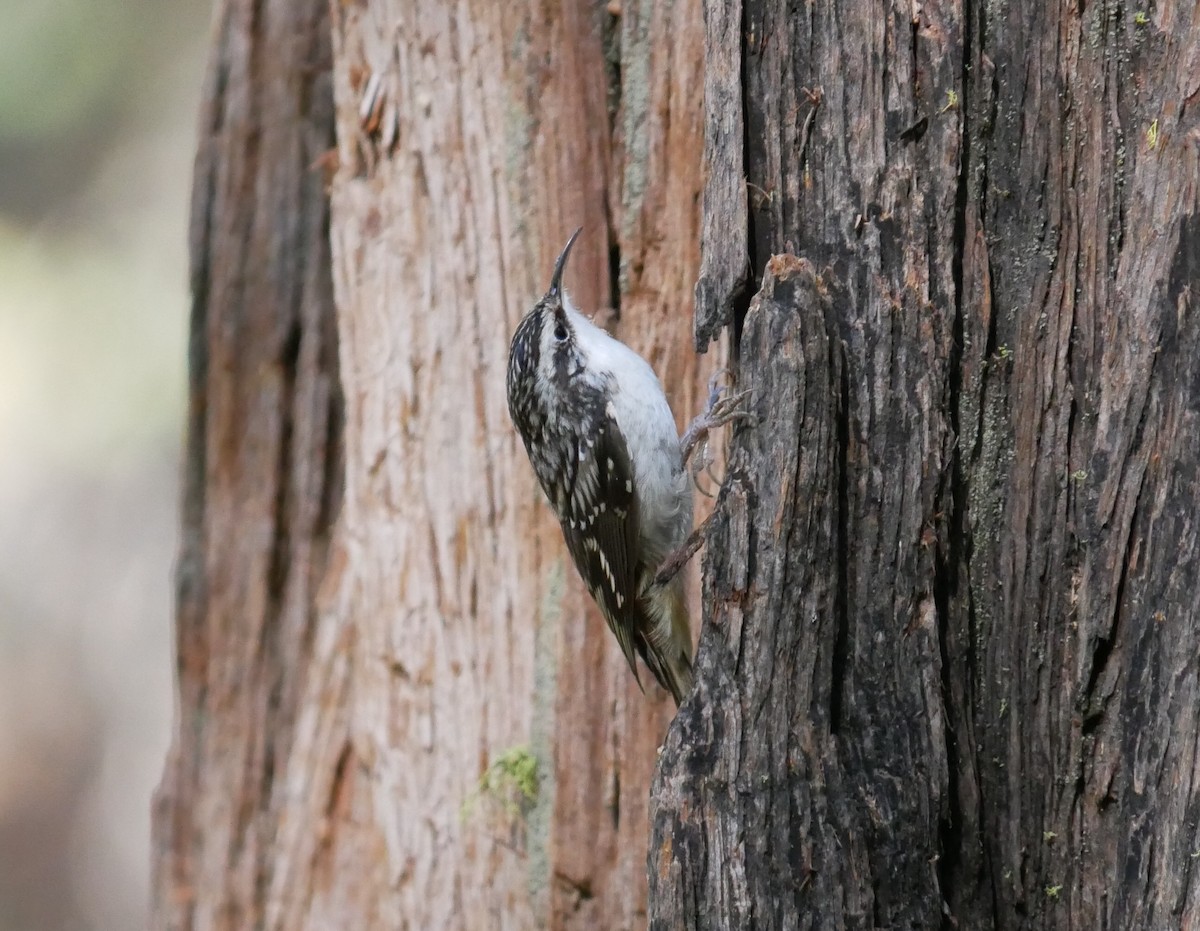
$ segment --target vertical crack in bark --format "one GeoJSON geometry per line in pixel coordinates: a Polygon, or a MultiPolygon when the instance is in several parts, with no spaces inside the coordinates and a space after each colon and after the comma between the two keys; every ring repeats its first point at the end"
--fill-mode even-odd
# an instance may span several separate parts
{"type": "MultiPolygon", "coordinates": [[[[739,33],[739,52],[740,88],[742,100],[742,170],[747,184],[753,180],[750,175],[752,135],[750,131],[750,116],[756,107],[756,98],[750,89],[750,76],[748,62],[750,49],[747,43],[752,27],[749,8],[753,0],[742,0],[739,33]]],[[[745,312],[749,305],[749,292],[756,291],[760,285],[763,268],[757,263],[757,251],[755,212],[748,197],[746,203],[747,231],[747,254],[749,265],[749,279],[745,288],[745,305],[740,312],[734,309],[734,327],[739,336],[745,312]]],[[[741,295],[735,293],[731,298],[736,308],[741,295]]]]}
{"type": "MultiPolygon", "coordinates": [[[[269,610],[277,613],[282,603],[291,563],[291,525],[289,509],[292,471],[296,388],[302,333],[301,323],[298,318],[291,321],[282,340],[277,361],[281,384],[277,407],[281,415],[277,454],[275,499],[273,503],[273,538],[268,570],[267,585],[269,610]]],[[[270,624],[263,631],[269,637],[277,625],[270,624]]],[[[288,313],[296,313],[293,307],[288,313]]]]}
{"type": "MultiPolygon", "coordinates": [[[[1121,626],[1122,608],[1131,563],[1134,557],[1133,549],[1137,540],[1137,527],[1142,505],[1142,497],[1146,480],[1146,469],[1139,477],[1129,524],[1120,553],[1121,566],[1114,597],[1111,621],[1106,635],[1097,637],[1092,653],[1092,661],[1082,702],[1083,708],[1082,734],[1086,737],[1094,733],[1103,719],[1109,696],[1101,696],[1096,693],[1104,673],[1115,651],[1121,626]]],[[[1146,402],[1136,431],[1131,450],[1137,450],[1142,444],[1143,433],[1150,405],[1146,402]]]]}
{"type": "Polygon", "coordinates": [[[614,212],[613,194],[616,180],[613,174],[625,170],[624,158],[619,159],[615,143],[619,137],[618,122],[621,113],[622,91],[622,49],[620,23],[617,16],[603,8],[601,15],[601,33],[606,85],[607,123],[611,167],[605,178],[605,196],[602,200],[608,232],[607,269],[607,281],[609,288],[609,302],[614,322],[619,321],[621,316],[621,253],[620,232],[614,212]]]}
{"type": "Polygon", "coordinates": [[[622,97],[622,86],[621,35],[618,15],[606,8],[601,8],[601,40],[603,52],[607,93],[606,100],[610,135],[614,132],[621,105],[622,97]]]}
{"type": "MultiPolygon", "coordinates": [[[[326,403],[320,506],[316,516],[316,528],[325,535],[325,541],[328,546],[341,505],[344,488],[344,464],[342,439],[345,419],[344,402],[338,364],[336,342],[324,341],[323,352],[330,354],[331,358],[320,363],[321,369],[330,372],[329,392],[326,403]]],[[[322,560],[323,566],[328,560],[322,560]]]]}
{"type": "Polygon", "coordinates": [[[960,581],[969,576],[970,541],[967,524],[968,495],[961,443],[961,408],[963,401],[963,361],[965,334],[964,264],[967,260],[967,217],[971,172],[971,70],[974,18],[970,3],[964,7],[961,73],[961,102],[960,157],[955,198],[951,264],[954,298],[952,332],[947,363],[948,416],[952,433],[949,469],[942,473],[950,475],[949,502],[944,485],[939,496],[948,508],[946,548],[938,548],[935,562],[934,601],[937,613],[938,640],[941,662],[941,687],[944,710],[949,726],[943,730],[947,770],[947,798],[939,822],[937,877],[943,908],[942,927],[947,931],[957,925],[951,910],[961,891],[956,887],[963,880],[965,831],[961,784],[962,768],[958,738],[971,703],[974,636],[967,635],[967,657],[958,656],[952,646],[952,626],[963,618],[972,627],[969,581],[961,592],[960,581]],[[959,672],[964,676],[962,707],[956,707],[953,682],[959,672]],[[965,612],[960,602],[965,595],[968,604],[965,612]]]}
{"type": "MultiPolygon", "coordinates": [[[[281,384],[277,401],[280,425],[275,474],[276,484],[272,518],[273,531],[266,578],[267,599],[256,659],[266,692],[261,742],[263,754],[256,795],[261,810],[270,807],[277,768],[283,769],[293,734],[288,719],[295,712],[284,697],[284,685],[302,672],[288,667],[284,659],[288,652],[280,642],[280,637],[293,635],[282,617],[289,575],[292,570],[293,536],[304,529],[292,527],[293,474],[297,381],[303,333],[296,307],[285,311],[294,315],[283,336],[276,361],[281,384]]],[[[266,902],[273,875],[273,857],[259,856],[255,858],[255,908],[266,902]]],[[[263,819],[253,818],[246,828],[263,830],[263,819]]],[[[260,849],[268,849],[269,841],[264,839],[260,849]]]]}
{"type": "MultiPolygon", "coordinates": [[[[918,77],[920,70],[917,47],[918,43],[919,17],[914,14],[910,20],[910,42],[909,47],[913,97],[912,101],[913,119],[914,124],[922,118],[920,102],[920,86],[918,77]]],[[[964,48],[964,60],[966,60],[966,50],[964,48]]]]}
{"type": "Polygon", "coordinates": [[[849,651],[849,493],[850,395],[849,374],[841,342],[831,329],[831,370],[839,371],[839,394],[836,414],[837,446],[836,465],[837,471],[837,511],[836,524],[837,582],[835,608],[836,628],[831,663],[830,700],[830,736],[837,736],[841,731],[843,708],[843,691],[849,651]],[[834,366],[834,354],[843,353],[840,366],[834,366]]]}
{"type": "MultiPolygon", "coordinates": [[[[993,296],[997,293],[989,251],[985,248],[986,268],[981,271],[987,276],[987,294],[992,295],[993,304],[988,315],[979,375],[974,440],[968,461],[976,464],[982,455],[990,378],[988,360],[994,356],[998,348],[997,319],[993,296]]],[[[977,67],[977,73],[984,75],[987,81],[987,113],[981,115],[979,132],[980,139],[979,186],[976,196],[979,236],[986,229],[988,221],[990,186],[990,169],[986,150],[982,142],[983,138],[991,133],[996,125],[998,113],[999,84],[994,66],[988,62],[988,67],[977,67]]],[[[986,17],[981,17],[978,26],[978,58],[981,65],[987,61],[983,50],[986,46],[986,17]]],[[[975,640],[974,610],[972,601],[971,634],[971,649],[974,654],[975,640]]],[[[964,62],[971,61],[964,56],[964,62]]],[[[964,82],[964,95],[967,86],[964,82]]]]}
{"type": "Polygon", "coordinates": [[[610,218],[609,222],[610,236],[608,255],[608,281],[610,289],[610,305],[612,309],[614,318],[619,320],[621,315],[621,263],[622,257],[618,233],[613,226],[610,218]]]}
{"type": "Polygon", "coordinates": [[[614,834],[619,829],[620,821],[620,808],[621,782],[619,766],[614,766],[612,777],[612,792],[611,815],[614,834]]]}
{"type": "Polygon", "coordinates": [[[744,322],[753,298],[753,287],[750,282],[746,282],[735,293],[732,300],[732,316],[730,328],[730,364],[734,366],[735,372],[740,358],[740,348],[744,322]]]}

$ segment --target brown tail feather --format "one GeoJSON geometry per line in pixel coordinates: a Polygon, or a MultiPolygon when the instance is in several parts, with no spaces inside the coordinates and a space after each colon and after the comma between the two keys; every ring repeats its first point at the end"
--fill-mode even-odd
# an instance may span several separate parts
{"type": "Polygon", "coordinates": [[[691,661],[691,636],[687,608],[681,583],[676,581],[649,593],[643,602],[647,623],[639,629],[635,642],[637,650],[660,684],[672,694],[678,707],[692,688],[693,680],[691,661]]]}

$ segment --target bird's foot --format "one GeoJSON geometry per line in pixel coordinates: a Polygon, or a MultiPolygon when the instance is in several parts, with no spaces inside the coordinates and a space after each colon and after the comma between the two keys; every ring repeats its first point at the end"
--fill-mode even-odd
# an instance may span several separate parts
{"type": "Polygon", "coordinates": [[[711,431],[738,419],[754,421],[755,415],[739,406],[749,397],[752,392],[746,391],[733,395],[727,394],[726,386],[721,383],[721,377],[730,373],[727,369],[721,369],[714,373],[709,382],[709,392],[705,410],[693,420],[684,433],[680,442],[682,463],[686,467],[697,447],[706,440],[711,431]]]}
{"type": "MultiPolygon", "coordinates": [[[[751,394],[750,390],[730,395],[720,379],[730,374],[727,369],[719,369],[709,380],[709,391],[705,410],[695,418],[685,431],[680,442],[682,466],[687,467],[698,447],[703,447],[692,468],[694,482],[700,472],[710,468],[714,461],[707,450],[707,438],[711,431],[736,420],[757,421],[756,415],[740,406],[751,394]]],[[[662,586],[668,584],[702,547],[712,513],[660,564],[651,585],[662,586]]]]}

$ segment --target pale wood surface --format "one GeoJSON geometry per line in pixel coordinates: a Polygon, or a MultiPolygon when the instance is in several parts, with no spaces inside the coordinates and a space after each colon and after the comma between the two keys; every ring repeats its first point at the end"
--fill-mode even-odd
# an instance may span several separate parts
{"type": "Polygon", "coordinates": [[[689,347],[690,284],[696,273],[700,135],[699,10],[692,5],[625,4],[619,18],[594,10],[426,2],[341,6],[335,30],[340,165],[333,186],[333,246],[347,412],[347,496],[341,524],[349,550],[344,620],[356,627],[354,747],[369,762],[376,824],[381,826],[389,862],[389,915],[411,927],[635,927],[644,923],[647,788],[672,705],[660,691],[641,696],[579,583],[507,416],[504,380],[509,338],[520,317],[545,288],[553,258],[575,225],[585,226],[566,281],[584,309],[619,307],[618,334],[655,364],[679,412],[697,406],[698,364],[689,347]],[[531,744],[543,777],[536,805],[524,822],[458,814],[483,772],[501,752],[531,744]],[[378,119],[363,121],[361,102],[374,74],[382,76],[378,119]],[[605,54],[620,65],[620,85],[605,68],[605,54]]]}

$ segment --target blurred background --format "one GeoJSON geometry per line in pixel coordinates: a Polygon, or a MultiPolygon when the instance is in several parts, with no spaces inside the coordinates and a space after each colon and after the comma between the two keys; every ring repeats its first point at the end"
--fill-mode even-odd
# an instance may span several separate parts
{"type": "Polygon", "coordinates": [[[0,527],[0,931],[137,928],[146,926],[149,867],[149,805],[168,743],[172,715],[171,612],[179,466],[185,396],[186,240],[188,192],[211,6],[206,0],[0,0],[0,527]]]}

